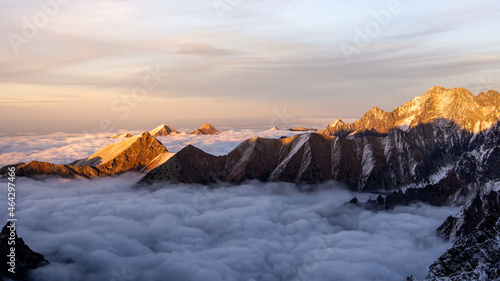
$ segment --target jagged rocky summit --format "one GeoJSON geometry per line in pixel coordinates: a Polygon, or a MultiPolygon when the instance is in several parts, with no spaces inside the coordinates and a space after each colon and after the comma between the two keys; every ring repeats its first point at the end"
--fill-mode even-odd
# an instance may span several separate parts
{"type": "MultiPolygon", "coordinates": [[[[118,174],[130,171],[140,171],[149,170],[166,161],[172,154],[156,139],[148,133],[144,133],[113,144],[108,145],[87,158],[75,161],[69,164],[54,164],[46,162],[33,161],[28,163],[20,163],[8,166],[16,166],[16,174],[19,176],[32,176],[48,175],[64,177],[75,177],[77,176],[89,178],[118,174]]],[[[6,174],[8,165],[0,169],[0,174],[6,174]]]]}
{"type": "Polygon", "coordinates": [[[216,129],[213,125],[206,123],[201,126],[201,127],[194,131],[189,134],[204,135],[216,135],[221,133],[220,131],[216,129]]]}
{"type": "Polygon", "coordinates": [[[445,119],[451,121],[459,126],[463,130],[474,133],[478,133],[487,129],[494,125],[500,119],[500,96],[498,92],[491,90],[485,93],[481,93],[475,96],[467,90],[462,88],[447,89],[440,87],[432,87],[425,95],[417,97],[390,112],[387,112],[375,106],[373,109],[364,114],[362,118],[352,123],[347,124],[338,119],[325,129],[317,131],[321,134],[332,136],[340,136],[345,137],[351,135],[363,136],[364,135],[373,135],[388,134],[391,130],[398,129],[406,130],[424,124],[432,123],[440,119],[445,119]]]}
{"type": "Polygon", "coordinates": [[[14,225],[9,221],[3,228],[0,234],[0,280],[2,280],[2,276],[14,280],[27,280],[28,271],[48,264],[49,263],[42,254],[37,253],[31,250],[25,243],[23,239],[17,236],[17,232],[14,225]],[[11,247],[15,247],[14,255],[15,257],[15,262],[14,273],[10,272],[11,267],[9,263],[12,255],[11,247]]]}

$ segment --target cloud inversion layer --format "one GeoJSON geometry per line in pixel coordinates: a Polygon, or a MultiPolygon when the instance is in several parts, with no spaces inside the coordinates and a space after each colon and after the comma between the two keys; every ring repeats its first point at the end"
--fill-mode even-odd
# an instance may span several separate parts
{"type": "Polygon", "coordinates": [[[32,273],[37,280],[122,280],[186,280],[402,280],[409,274],[424,277],[430,264],[449,246],[435,235],[435,230],[447,216],[456,212],[456,208],[440,208],[423,205],[414,205],[377,213],[342,204],[355,196],[364,200],[373,195],[351,193],[335,183],[327,183],[320,186],[320,191],[312,193],[300,193],[293,184],[272,183],[268,184],[250,183],[235,187],[210,190],[200,186],[173,185],[154,191],[132,189],[132,185],[141,175],[129,174],[118,177],[70,181],[54,179],[38,181],[23,178],[18,180],[18,203],[19,233],[33,250],[43,253],[51,264],[32,273]]]}

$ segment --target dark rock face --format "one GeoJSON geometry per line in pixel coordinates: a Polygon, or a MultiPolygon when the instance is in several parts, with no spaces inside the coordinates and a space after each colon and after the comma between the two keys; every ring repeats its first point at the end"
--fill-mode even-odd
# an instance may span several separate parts
{"type": "Polygon", "coordinates": [[[439,228],[440,233],[445,237],[457,239],[452,247],[430,266],[429,274],[426,279],[434,281],[441,280],[457,281],[462,280],[500,280],[500,193],[495,191],[491,191],[486,194],[475,196],[471,202],[464,207],[457,217],[449,219],[439,228]]]}
{"type": "Polygon", "coordinates": [[[252,138],[244,142],[228,154],[228,160],[225,167],[226,181],[233,183],[240,183],[246,180],[256,179],[262,181],[284,181],[300,183],[316,183],[330,179],[330,165],[329,161],[330,157],[331,138],[325,137],[315,134],[305,134],[283,139],[272,139],[252,138]]]}
{"type": "MultiPolygon", "coordinates": [[[[168,152],[162,144],[148,133],[143,133],[142,135],[130,138],[120,142],[106,146],[89,157],[88,158],[75,161],[67,165],[61,164],[54,164],[46,162],[33,161],[29,163],[19,163],[15,165],[8,165],[16,167],[16,175],[30,177],[44,175],[49,175],[69,178],[79,176],[87,178],[92,178],[122,173],[129,171],[140,171],[146,167],[157,157],[168,152]]],[[[0,170],[0,175],[7,173],[7,165],[0,170]]]]}
{"type": "Polygon", "coordinates": [[[488,216],[495,216],[500,217],[500,193],[492,191],[484,195],[477,193],[466,205],[456,217],[448,217],[444,223],[438,228],[438,231],[442,237],[448,240],[454,240],[458,237],[463,237],[472,233],[483,221],[488,216]]]}
{"type": "Polygon", "coordinates": [[[144,176],[140,183],[150,183],[162,181],[189,183],[197,183],[204,184],[217,183],[223,179],[222,170],[223,166],[226,161],[227,156],[213,156],[191,145],[188,145],[169,159],[168,161],[154,169],[144,176]]]}
{"type": "Polygon", "coordinates": [[[11,231],[12,224],[9,221],[3,228],[0,234],[0,275],[15,280],[28,280],[27,277],[28,270],[37,268],[48,264],[48,261],[44,259],[44,256],[31,250],[22,239],[17,236],[17,232],[13,231],[13,236],[11,236],[11,231]],[[11,254],[11,247],[15,247],[15,273],[8,272],[10,267],[8,263],[10,258],[6,256],[11,254]],[[9,239],[11,237],[10,242],[15,241],[15,245],[9,245],[9,239]]]}
{"type": "Polygon", "coordinates": [[[391,209],[399,205],[408,205],[417,202],[421,202],[436,206],[441,206],[450,204],[451,198],[463,191],[466,184],[458,180],[455,173],[448,173],[447,176],[436,184],[427,185],[422,188],[410,188],[405,191],[396,191],[391,193],[384,197],[380,196],[375,200],[368,200],[365,205],[368,209],[376,209],[381,210],[386,209],[391,209]]]}

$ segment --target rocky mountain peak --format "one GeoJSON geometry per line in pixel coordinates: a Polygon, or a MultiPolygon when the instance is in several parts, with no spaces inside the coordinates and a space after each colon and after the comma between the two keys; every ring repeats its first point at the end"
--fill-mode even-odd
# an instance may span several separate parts
{"type": "Polygon", "coordinates": [[[148,132],[144,132],[144,133],[134,136],[123,141],[108,145],[101,149],[96,152],[87,158],[73,162],[71,165],[76,166],[96,166],[105,164],[115,159],[124,153],[140,153],[139,150],[146,149],[157,150],[161,152],[168,152],[165,147],[148,132]]]}
{"type": "Polygon", "coordinates": [[[162,124],[149,132],[152,136],[156,137],[161,136],[166,136],[175,134],[180,133],[174,129],[166,124],[162,124]]]}
{"type": "Polygon", "coordinates": [[[424,96],[435,96],[446,97],[455,98],[472,99],[475,97],[474,96],[469,90],[464,88],[458,87],[451,89],[447,89],[443,87],[437,86],[435,86],[431,88],[430,89],[424,96]]]}
{"type": "Polygon", "coordinates": [[[201,127],[194,131],[189,134],[206,135],[214,135],[222,133],[218,130],[212,125],[208,123],[206,123],[201,126],[201,127]]]}
{"type": "Polygon", "coordinates": [[[345,125],[345,123],[339,118],[338,117],[335,121],[328,126],[329,127],[335,128],[341,126],[345,125]]]}
{"type": "Polygon", "coordinates": [[[475,99],[480,105],[485,106],[493,106],[499,109],[500,105],[500,96],[499,92],[492,90],[490,90],[486,92],[487,93],[482,92],[477,95],[475,99]]]}
{"type": "Polygon", "coordinates": [[[207,153],[191,145],[189,145],[170,157],[166,162],[152,170],[144,176],[140,183],[143,184],[152,183],[160,181],[164,181],[190,183],[196,183],[207,184],[219,182],[222,178],[223,165],[225,164],[227,156],[215,156],[207,153]]]}

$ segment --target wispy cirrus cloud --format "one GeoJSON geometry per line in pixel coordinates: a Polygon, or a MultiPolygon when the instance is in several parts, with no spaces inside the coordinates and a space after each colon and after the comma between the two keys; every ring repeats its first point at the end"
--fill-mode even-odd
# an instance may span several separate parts
{"type": "MultiPolygon", "coordinates": [[[[140,106],[154,108],[159,101],[171,107],[182,107],[196,99],[211,100],[213,109],[190,113],[190,117],[201,121],[204,116],[223,115],[227,118],[246,117],[253,111],[261,118],[265,114],[262,106],[270,108],[286,105],[299,109],[301,117],[324,117],[333,116],[358,117],[374,105],[390,110],[435,85],[450,87],[465,87],[475,84],[479,75],[500,76],[496,62],[500,42],[492,35],[500,27],[495,17],[498,3],[486,0],[475,3],[464,1],[445,1],[438,4],[427,1],[400,1],[403,8],[379,34],[348,63],[339,47],[344,43],[353,43],[357,30],[376,20],[373,15],[388,7],[387,0],[362,3],[318,1],[244,1],[220,20],[211,1],[178,2],[149,0],[138,3],[128,1],[84,2],[70,1],[22,48],[22,54],[14,54],[6,35],[0,39],[0,99],[5,100],[13,90],[19,95],[37,95],[39,100],[50,99],[44,89],[55,84],[59,91],[77,95],[99,93],[87,99],[89,104],[101,103],[121,95],[140,83],[146,68],[158,64],[169,76],[140,106]],[[239,108],[240,115],[233,116],[232,108],[239,108]],[[40,85],[39,90],[23,85],[40,85]]],[[[28,19],[41,8],[37,4],[26,1],[8,1],[0,4],[0,34],[22,31],[24,16],[28,19]]],[[[89,124],[111,114],[109,107],[102,107],[83,117],[89,124]]],[[[153,110],[148,117],[150,122],[165,116],[153,110]]],[[[26,116],[33,115],[21,105],[14,106],[26,116]]],[[[59,107],[47,105],[47,112],[57,112],[59,107]]],[[[75,106],[62,99],[61,103],[70,108],[75,106]]],[[[175,120],[188,117],[175,114],[175,120]]]]}

